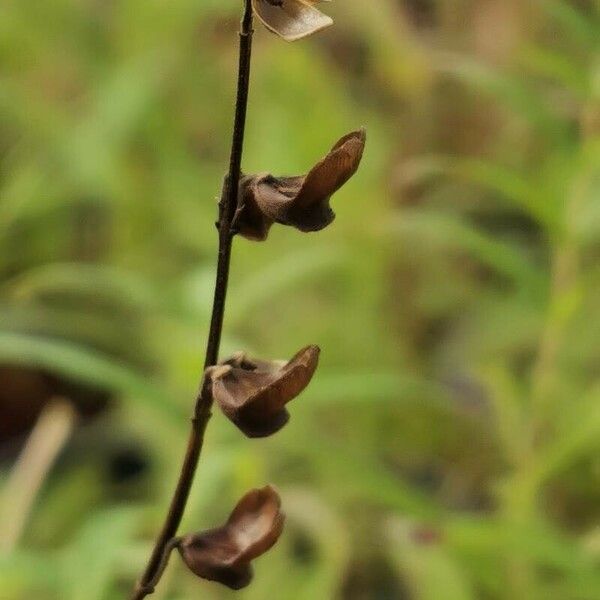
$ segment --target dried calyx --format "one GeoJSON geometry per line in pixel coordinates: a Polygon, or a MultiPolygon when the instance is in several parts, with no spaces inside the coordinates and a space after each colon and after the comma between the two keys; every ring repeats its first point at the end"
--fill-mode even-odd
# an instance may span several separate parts
{"type": "Polygon", "coordinates": [[[278,35],[287,41],[295,41],[322,30],[333,24],[333,20],[313,6],[321,0],[252,0],[254,11],[267,29],[278,35]]]}
{"type": "Polygon", "coordinates": [[[334,145],[330,152],[313,167],[306,175],[290,177],[276,177],[267,173],[243,176],[240,182],[238,204],[241,208],[236,224],[238,232],[246,238],[259,241],[266,240],[271,225],[275,222],[294,227],[304,232],[319,231],[334,221],[335,215],[329,204],[330,197],[354,175],[361,161],[366,141],[366,130],[360,129],[344,136],[334,145]]]}
{"type": "Polygon", "coordinates": [[[276,542],[282,533],[284,522],[284,516],[280,509],[281,503],[279,495],[273,487],[267,486],[263,488],[251,490],[239,501],[225,524],[221,527],[183,537],[176,545],[187,567],[196,575],[207,580],[216,581],[232,589],[241,589],[249,584],[253,575],[251,561],[269,550],[276,542]]]}
{"type": "Polygon", "coordinates": [[[285,405],[301,393],[309,383],[317,367],[320,349],[312,344],[302,349],[290,361],[267,361],[249,358],[243,353],[238,353],[218,366],[207,370],[207,376],[211,381],[213,397],[227,417],[244,433],[251,438],[266,437],[276,432],[284,426],[290,418],[285,405]]]}

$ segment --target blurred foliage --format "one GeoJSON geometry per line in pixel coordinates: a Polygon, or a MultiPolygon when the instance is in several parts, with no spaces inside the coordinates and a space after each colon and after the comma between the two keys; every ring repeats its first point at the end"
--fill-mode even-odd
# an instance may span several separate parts
{"type": "MultiPolygon", "coordinates": [[[[289,524],[275,551],[258,561],[255,583],[235,596],[243,599],[596,600],[600,597],[600,153],[600,2],[593,0],[380,0],[376,3],[341,0],[327,7],[337,26],[305,42],[288,46],[257,27],[244,170],[301,173],[342,134],[364,123],[370,137],[362,170],[335,198],[336,224],[315,236],[274,227],[268,243],[236,242],[223,354],[242,348],[266,357],[286,357],[308,342],[322,345],[322,365],[310,389],[293,404],[291,424],[271,440],[247,441],[219,414],[214,414],[183,530],[202,529],[221,521],[245,489],[272,481],[281,488],[289,524]]],[[[142,568],[170,497],[187,438],[187,417],[200,372],[212,296],[215,248],[215,201],[227,162],[236,69],[238,0],[3,0],[0,11],[0,364],[77,385],[69,400],[84,405],[91,389],[110,397],[93,419],[86,412],[41,489],[18,543],[0,557],[0,599],[99,600],[123,598],[142,568]]],[[[213,584],[193,580],[174,559],[155,597],[172,600],[234,597],[213,584]]],[[[0,483],[8,481],[24,433],[2,440],[0,483]]],[[[0,519],[19,511],[20,500],[1,494],[0,519]]],[[[10,424],[14,416],[4,394],[0,396],[1,419],[10,424]]],[[[64,386],[41,393],[66,396],[64,386]]]]}

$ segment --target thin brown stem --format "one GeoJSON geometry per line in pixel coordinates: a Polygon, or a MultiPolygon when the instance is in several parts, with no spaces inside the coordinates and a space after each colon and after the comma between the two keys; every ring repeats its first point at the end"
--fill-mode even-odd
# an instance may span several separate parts
{"type": "MultiPolygon", "coordinates": [[[[214,299],[204,369],[217,364],[222,332],[228,283],[233,236],[232,224],[237,207],[238,188],[240,176],[248,98],[253,27],[251,0],[244,0],[244,14],[241,22],[237,95],[229,170],[219,206],[219,245],[214,299]]],[[[165,556],[172,547],[172,541],[176,535],[185,509],[201,452],[206,428],[211,415],[212,398],[203,375],[197,397],[187,449],[177,485],[173,495],[168,513],[145,570],[132,595],[131,600],[140,600],[152,593],[162,574],[165,564],[165,556]]]]}

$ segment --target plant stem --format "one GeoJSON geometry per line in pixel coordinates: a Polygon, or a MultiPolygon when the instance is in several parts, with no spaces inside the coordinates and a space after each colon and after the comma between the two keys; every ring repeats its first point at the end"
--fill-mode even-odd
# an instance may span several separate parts
{"type": "MultiPolygon", "coordinates": [[[[234,233],[232,226],[238,203],[238,188],[240,176],[248,97],[253,27],[251,0],[244,0],[244,11],[240,30],[239,63],[236,106],[229,169],[219,207],[219,243],[215,289],[211,321],[204,365],[204,369],[217,364],[223,324],[233,237],[234,233]]],[[[203,375],[198,392],[187,449],[177,485],[162,529],[157,539],[147,566],[131,597],[132,600],[140,600],[152,593],[161,575],[161,568],[165,563],[165,554],[172,549],[172,541],[177,533],[186,505],[202,448],[206,427],[211,416],[212,398],[203,375]]]]}

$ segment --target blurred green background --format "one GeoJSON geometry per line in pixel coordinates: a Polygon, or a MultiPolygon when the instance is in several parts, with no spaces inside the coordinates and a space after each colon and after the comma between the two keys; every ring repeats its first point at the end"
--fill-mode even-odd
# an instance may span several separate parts
{"type": "MultiPolygon", "coordinates": [[[[213,419],[182,532],[219,524],[245,490],[272,482],[280,489],[288,517],[285,535],[272,552],[257,561],[255,583],[236,595],[188,574],[175,557],[154,598],[165,600],[203,599],[594,600],[600,599],[600,4],[597,0],[342,0],[322,6],[337,21],[333,28],[290,46],[257,25],[244,170],[301,174],[345,132],[365,124],[370,136],[360,172],[334,199],[337,221],[314,236],[275,226],[266,244],[236,241],[222,355],[241,349],[266,358],[287,358],[308,342],[322,346],[322,365],[309,389],[291,405],[292,418],[287,428],[268,440],[248,441],[218,412],[213,419]]],[[[238,0],[2,0],[0,7],[0,600],[103,600],[123,598],[142,569],[170,498],[185,446],[191,405],[201,369],[212,297],[216,245],[215,204],[228,159],[237,59],[238,0]]]]}

